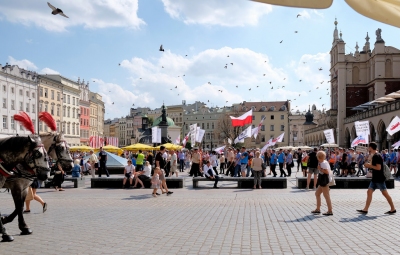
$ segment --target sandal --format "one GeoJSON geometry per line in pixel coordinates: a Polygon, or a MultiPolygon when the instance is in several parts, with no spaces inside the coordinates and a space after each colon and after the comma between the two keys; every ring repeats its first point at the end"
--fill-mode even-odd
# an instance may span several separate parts
{"type": "Polygon", "coordinates": [[[321,213],[320,210],[313,210],[315,211],[311,211],[311,213],[316,214],[320,214],[321,213]]]}
{"type": "Polygon", "coordinates": [[[359,210],[355,210],[360,213],[367,214],[368,212],[369,211],[359,210]]]}
{"type": "Polygon", "coordinates": [[[325,216],[331,216],[334,214],[331,212],[327,212],[322,214],[325,216]]]}
{"type": "Polygon", "coordinates": [[[396,212],[396,210],[391,211],[385,212],[385,214],[395,214],[396,212]]]}

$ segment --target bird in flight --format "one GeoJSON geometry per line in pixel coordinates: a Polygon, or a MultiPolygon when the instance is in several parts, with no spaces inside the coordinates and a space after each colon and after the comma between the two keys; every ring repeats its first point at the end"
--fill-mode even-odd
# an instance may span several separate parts
{"type": "Polygon", "coordinates": [[[324,81],[323,81],[321,82],[319,83],[322,84],[323,84],[324,81]]]}
{"type": "Polygon", "coordinates": [[[286,78],[283,79],[286,80],[286,78]]]}
{"type": "Polygon", "coordinates": [[[120,66],[122,64],[119,63],[118,65],[120,66]]]}
{"type": "Polygon", "coordinates": [[[227,66],[224,66],[225,69],[227,69],[227,66]]]}
{"type": "Polygon", "coordinates": [[[282,43],[284,41],[282,40],[279,42],[282,43]]]}
{"type": "Polygon", "coordinates": [[[321,66],[318,70],[321,71],[323,70],[321,66]]]}
{"type": "Polygon", "coordinates": [[[301,17],[301,14],[297,14],[297,19],[300,15],[301,17]]]}
{"type": "Polygon", "coordinates": [[[226,56],[229,57],[229,55],[226,56]]]}
{"type": "Polygon", "coordinates": [[[161,67],[164,68],[164,66],[161,67]]]}
{"type": "Polygon", "coordinates": [[[272,84],[271,80],[269,83],[272,84]]]}
{"type": "Polygon", "coordinates": [[[55,15],[60,14],[60,15],[65,17],[68,18],[69,18],[69,17],[65,15],[61,9],[55,7],[48,2],[47,1],[48,6],[52,9],[52,14],[55,15]]]}
{"type": "Polygon", "coordinates": [[[296,33],[298,33],[298,31],[293,32],[296,33]]]}
{"type": "Polygon", "coordinates": [[[211,82],[209,82],[207,83],[211,85],[211,82]]]}
{"type": "Polygon", "coordinates": [[[319,89],[319,87],[315,88],[318,89],[319,89]]]}
{"type": "Polygon", "coordinates": [[[263,74],[263,76],[266,76],[266,74],[263,74]]]}
{"type": "Polygon", "coordinates": [[[114,101],[112,104],[114,105],[114,101]]]}
{"type": "Polygon", "coordinates": [[[300,83],[302,80],[299,80],[300,83]]]}
{"type": "Polygon", "coordinates": [[[174,87],[177,88],[177,86],[174,87]]]}
{"type": "Polygon", "coordinates": [[[270,88],[273,89],[273,86],[270,88]]]}
{"type": "Polygon", "coordinates": [[[159,51],[165,52],[164,51],[163,45],[162,44],[159,49],[159,51]]]}
{"type": "Polygon", "coordinates": [[[303,62],[303,64],[306,64],[308,62],[303,62]]]}
{"type": "Polygon", "coordinates": [[[251,88],[248,90],[251,91],[251,88]]]}
{"type": "Polygon", "coordinates": [[[238,88],[238,86],[235,87],[238,88]]]}
{"type": "Polygon", "coordinates": [[[233,65],[233,63],[229,63],[232,65],[233,65]]]}

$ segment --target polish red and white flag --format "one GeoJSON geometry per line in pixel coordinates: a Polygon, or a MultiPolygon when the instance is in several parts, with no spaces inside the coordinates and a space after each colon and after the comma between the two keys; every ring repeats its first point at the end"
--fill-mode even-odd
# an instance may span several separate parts
{"type": "Polygon", "coordinates": [[[272,146],[274,146],[276,143],[281,142],[282,142],[284,137],[284,133],[282,133],[282,134],[272,140],[271,145],[272,146]]]}
{"type": "Polygon", "coordinates": [[[184,138],[182,142],[183,146],[186,146],[186,144],[190,136],[191,132],[189,132],[184,138]]]}
{"type": "Polygon", "coordinates": [[[400,131],[400,119],[397,115],[391,122],[386,130],[389,134],[390,135],[392,135],[399,131],[400,131]]]}
{"type": "Polygon", "coordinates": [[[249,111],[238,117],[234,117],[230,116],[230,117],[232,121],[232,126],[236,127],[237,126],[245,126],[247,124],[252,124],[252,110],[249,111]]]}

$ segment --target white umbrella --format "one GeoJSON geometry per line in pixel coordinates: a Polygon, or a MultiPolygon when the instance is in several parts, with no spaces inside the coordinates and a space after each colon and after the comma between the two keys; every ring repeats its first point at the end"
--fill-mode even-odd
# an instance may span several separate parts
{"type": "Polygon", "coordinates": [[[334,148],[338,147],[340,146],[336,144],[326,143],[324,144],[322,144],[321,147],[334,148]]]}
{"type": "MultiPolygon", "coordinates": [[[[400,1],[396,0],[345,0],[349,6],[362,15],[381,22],[398,27],[400,27],[400,1]]],[[[276,5],[286,6],[291,7],[310,8],[317,9],[324,9],[330,7],[333,1],[334,0],[253,0],[253,1],[276,5]]]]}

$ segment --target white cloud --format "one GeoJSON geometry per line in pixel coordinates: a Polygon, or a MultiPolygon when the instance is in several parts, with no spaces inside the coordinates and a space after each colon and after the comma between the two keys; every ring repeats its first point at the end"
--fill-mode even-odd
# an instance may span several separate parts
{"type": "Polygon", "coordinates": [[[166,12],[173,18],[182,20],[187,24],[217,25],[229,27],[251,25],[257,25],[260,18],[264,15],[272,11],[272,6],[253,2],[245,0],[205,0],[199,1],[177,0],[162,0],[166,12]]]}
{"type": "Polygon", "coordinates": [[[46,30],[59,32],[64,31],[69,27],[74,26],[82,26],[93,29],[97,28],[116,27],[127,27],[136,29],[145,24],[145,22],[137,16],[138,8],[138,0],[91,0],[81,1],[59,0],[54,0],[50,3],[56,7],[62,9],[69,19],[63,17],[59,15],[52,15],[51,10],[45,2],[17,0],[11,1],[4,1],[0,9],[0,14],[6,19],[11,22],[20,23],[27,26],[34,25],[45,28],[46,30]]]}
{"type": "Polygon", "coordinates": [[[133,91],[153,91],[154,101],[150,101],[150,105],[139,102],[141,106],[159,107],[163,101],[168,105],[176,104],[184,100],[191,102],[198,100],[206,103],[210,106],[222,106],[243,101],[268,100],[275,100],[275,95],[269,92],[270,82],[279,87],[287,83],[282,79],[288,75],[281,69],[272,66],[268,56],[243,48],[236,48],[225,47],[218,49],[209,49],[192,56],[186,57],[178,55],[166,50],[159,59],[148,60],[137,58],[121,61],[121,67],[130,71],[133,91]]]}
{"type": "Polygon", "coordinates": [[[59,72],[52,69],[45,67],[47,68],[44,68],[38,73],[43,74],[60,74],[59,72]]]}
{"type": "Polygon", "coordinates": [[[124,88],[117,84],[104,82],[103,80],[99,79],[92,79],[94,82],[90,85],[92,86],[91,91],[95,85],[96,89],[96,92],[100,94],[105,104],[105,109],[106,113],[105,118],[112,118],[117,117],[126,116],[133,103],[137,106],[139,101],[144,106],[150,105],[154,100],[153,96],[149,92],[143,91],[138,91],[134,89],[131,91],[124,88]]]}
{"type": "Polygon", "coordinates": [[[36,70],[38,69],[36,65],[30,61],[26,59],[21,60],[17,60],[15,59],[11,56],[9,56],[8,59],[8,64],[12,65],[16,65],[20,68],[26,69],[29,70],[36,70]]]}
{"type": "Polygon", "coordinates": [[[304,19],[310,19],[314,17],[312,16],[318,16],[320,18],[324,18],[324,14],[321,12],[317,10],[313,9],[314,10],[304,10],[298,13],[302,16],[299,16],[299,18],[304,19]]]}

